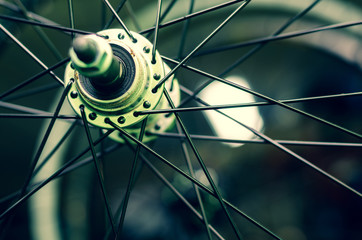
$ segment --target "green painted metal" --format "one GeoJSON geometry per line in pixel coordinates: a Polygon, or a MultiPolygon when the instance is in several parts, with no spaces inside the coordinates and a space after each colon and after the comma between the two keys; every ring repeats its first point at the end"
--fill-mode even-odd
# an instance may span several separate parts
{"type": "MultiPolygon", "coordinates": [[[[137,112],[148,110],[162,109],[169,108],[168,103],[163,95],[163,89],[166,88],[177,105],[180,101],[180,92],[177,80],[173,76],[156,92],[151,91],[166,74],[170,72],[170,68],[162,61],[160,54],[156,50],[155,57],[156,62],[152,62],[152,55],[150,50],[154,47],[147,39],[138,33],[132,32],[133,40],[123,29],[109,29],[97,33],[97,35],[88,35],[76,38],[73,42],[73,46],[69,52],[72,61],[67,65],[65,73],[65,84],[74,79],[75,83],[71,88],[68,95],[68,99],[74,111],[81,117],[81,113],[79,107],[84,105],[84,112],[89,123],[96,126],[105,129],[113,128],[104,121],[108,118],[127,131],[138,137],[141,122],[147,115],[138,115],[137,112]],[[134,69],[134,76],[132,75],[132,82],[128,89],[122,94],[109,98],[104,98],[96,96],[90,92],[84,85],[84,78],[86,78],[101,91],[103,86],[114,84],[115,88],[119,86],[113,83],[124,81],[128,74],[122,61],[114,52],[115,47],[124,49],[132,58],[134,69]],[[173,82],[172,91],[170,91],[172,80],[173,82]]],[[[146,131],[160,132],[164,132],[173,126],[175,120],[174,117],[166,114],[156,114],[149,117],[146,129],[146,131]]],[[[114,140],[120,142],[124,141],[117,133],[113,133],[110,137],[114,140]]],[[[149,136],[145,135],[144,141],[154,140],[157,136],[149,136]]]]}

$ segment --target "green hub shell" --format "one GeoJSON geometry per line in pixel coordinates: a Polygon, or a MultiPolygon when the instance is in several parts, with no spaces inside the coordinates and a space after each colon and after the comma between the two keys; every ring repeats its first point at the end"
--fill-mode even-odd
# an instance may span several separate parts
{"type": "MultiPolygon", "coordinates": [[[[75,83],[72,85],[68,95],[68,99],[75,112],[80,116],[80,106],[84,106],[84,110],[86,114],[87,121],[91,124],[104,129],[113,129],[110,125],[105,122],[106,117],[110,120],[134,135],[138,135],[140,123],[147,115],[135,116],[135,112],[139,111],[166,108],[170,107],[163,95],[164,83],[155,93],[151,91],[156,85],[170,70],[168,66],[162,61],[161,57],[157,51],[155,56],[156,62],[152,63],[152,55],[150,50],[154,46],[149,41],[138,33],[132,32],[132,34],[137,41],[133,41],[123,29],[109,29],[96,33],[102,37],[111,45],[116,56],[115,48],[126,50],[132,58],[134,65],[134,75],[132,84],[121,95],[110,99],[98,98],[89,92],[82,83],[82,75],[69,63],[66,68],[65,73],[65,85],[74,78],[75,83]]],[[[174,117],[164,114],[154,114],[149,117],[146,131],[151,131],[164,132],[172,126],[174,121],[174,117]]],[[[172,75],[166,83],[168,91],[170,89],[170,85],[173,80],[173,87],[170,93],[175,104],[178,105],[180,101],[180,95],[177,81],[172,75]]],[[[110,137],[119,142],[123,141],[118,135],[118,133],[114,133],[110,137]]],[[[146,137],[145,141],[154,139],[154,137],[146,137]]]]}

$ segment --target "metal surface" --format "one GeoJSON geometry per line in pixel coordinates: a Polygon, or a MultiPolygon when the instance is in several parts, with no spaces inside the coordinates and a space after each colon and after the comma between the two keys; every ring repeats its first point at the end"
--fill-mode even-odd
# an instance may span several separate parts
{"type": "MultiPolygon", "coordinates": [[[[65,72],[65,80],[66,84],[74,78],[75,84],[71,88],[68,99],[75,112],[81,117],[80,107],[84,108],[84,112],[88,122],[98,127],[106,129],[111,127],[105,123],[105,118],[109,118],[120,127],[125,128],[135,136],[139,133],[139,124],[146,116],[137,115],[139,111],[169,108],[168,102],[162,97],[162,90],[165,84],[156,92],[151,91],[161,79],[169,72],[170,68],[164,63],[157,51],[153,54],[149,51],[154,47],[147,39],[136,33],[132,33],[136,41],[129,37],[123,29],[112,29],[98,32],[99,36],[89,35],[76,38],[70,51],[71,61],[68,65],[65,72]]],[[[174,117],[165,114],[150,116],[146,129],[162,133],[173,125],[174,117]]],[[[166,87],[170,91],[175,102],[179,104],[180,95],[177,80],[172,76],[166,87]]],[[[122,143],[122,138],[115,132],[111,138],[122,143]]],[[[156,136],[149,137],[145,136],[144,140],[149,141],[156,138],[156,136]]]]}

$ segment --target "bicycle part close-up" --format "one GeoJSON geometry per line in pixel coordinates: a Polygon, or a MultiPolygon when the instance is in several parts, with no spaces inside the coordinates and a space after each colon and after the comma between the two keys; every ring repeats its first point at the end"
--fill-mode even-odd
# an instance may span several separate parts
{"type": "Polygon", "coordinates": [[[0,4],[0,66],[3,74],[0,86],[1,156],[0,179],[0,239],[291,239],[295,240],[316,239],[362,239],[362,184],[362,113],[359,109],[362,103],[362,2],[335,0],[282,1],[252,0],[209,1],[193,0],[127,0],[71,1],[2,0],[0,4]]]}

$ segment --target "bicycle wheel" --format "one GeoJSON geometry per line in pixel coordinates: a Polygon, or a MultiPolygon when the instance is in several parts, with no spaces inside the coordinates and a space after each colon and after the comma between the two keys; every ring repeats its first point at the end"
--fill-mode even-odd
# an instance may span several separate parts
{"type": "MultiPolygon", "coordinates": [[[[44,4],[23,6],[19,0],[11,4],[2,0],[2,52],[0,61],[4,79],[0,85],[0,99],[2,132],[1,201],[1,226],[3,239],[171,239],[360,239],[362,235],[359,214],[361,210],[361,165],[358,160],[361,154],[360,113],[356,108],[361,104],[362,73],[361,4],[357,1],[310,1],[306,2],[264,1],[123,1],[54,1],[44,4]],[[95,33],[101,38],[107,36],[110,43],[127,40],[124,47],[149,57],[137,69],[153,66],[151,57],[158,56],[156,65],[164,72],[150,86],[143,86],[138,89],[158,90],[158,97],[149,97],[151,108],[144,104],[131,107],[130,118],[126,117],[126,125],[136,115],[133,123],[124,128],[119,115],[113,115],[114,108],[103,104],[112,114],[100,112],[93,116],[87,101],[84,115],[72,93],[76,91],[70,80],[77,71],[71,69],[68,53],[74,38],[95,33]],[[153,55],[155,48],[160,54],[153,55]],[[138,40],[132,44],[132,37],[138,40]]],[[[125,63],[129,53],[117,53],[125,63]]]]}

